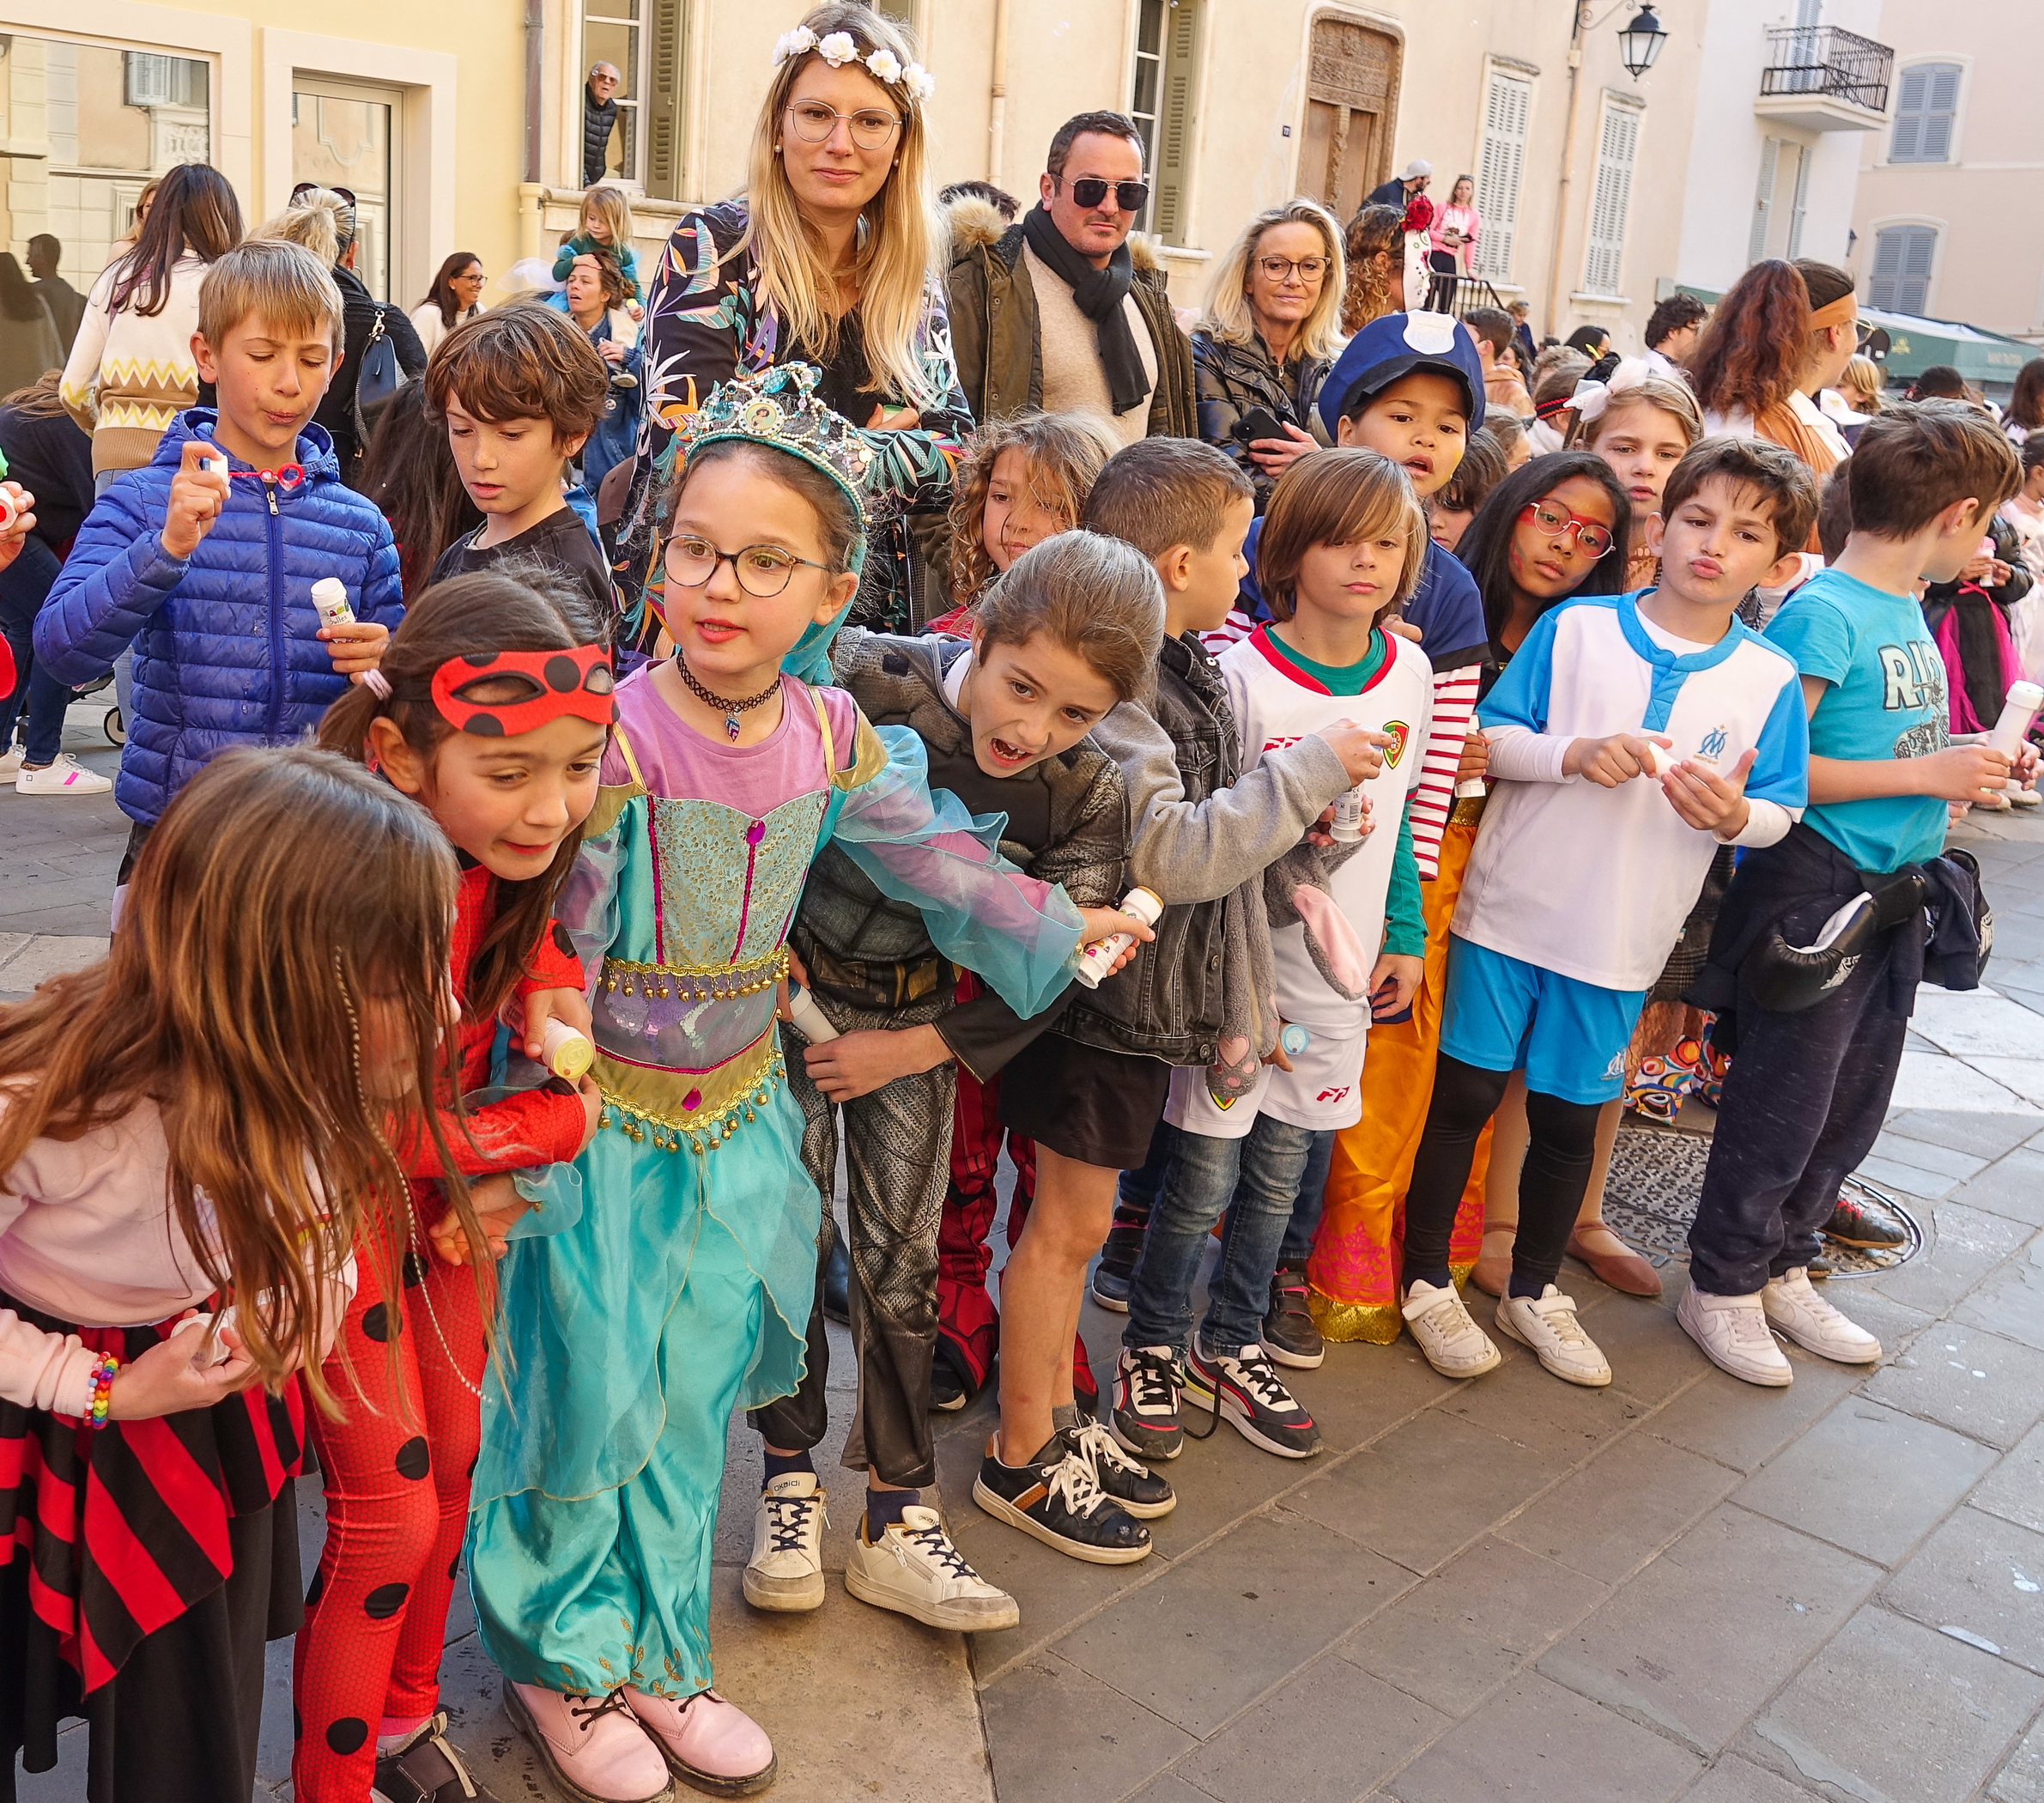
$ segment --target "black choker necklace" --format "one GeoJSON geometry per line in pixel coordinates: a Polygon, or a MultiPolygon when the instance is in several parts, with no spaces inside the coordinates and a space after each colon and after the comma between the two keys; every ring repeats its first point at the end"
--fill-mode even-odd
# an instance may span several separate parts
{"type": "Polygon", "coordinates": [[[703,702],[725,712],[725,727],[730,742],[736,744],[741,733],[740,715],[765,703],[780,692],[781,683],[778,675],[771,685],[749,698],[733,700],[713,694],[694,677],[679,650],[674,653],[673,665],[688,689],[703,702]]]}

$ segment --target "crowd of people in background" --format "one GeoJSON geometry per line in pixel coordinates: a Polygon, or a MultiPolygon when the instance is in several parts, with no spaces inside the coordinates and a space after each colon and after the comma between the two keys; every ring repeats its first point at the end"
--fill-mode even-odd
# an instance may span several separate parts
{"type": "Polygon", "coordinates": [[[248,1794],[267,1640],[294,1632],[294,1796],[478,1798],[439,1699],[446,1614],[464,1581],[510,1715],[566,1794],[601,1803],[763,1790],[777,1770],[768,1735],[712,1684],[710,1560],[734,1410],[759,1442],[746,1603],[777,1614],[821,1608],[830,1318],[849,1325],[857,1401],[838,1461],[863,1488],[845,1590],[939,1629],[1011,1628],[1022,1607],[963,1557],[936,1504],[934,1416],[995,1399],[972,1494],[987,1515],[1083,1563],[1132,1565],[1199,1470],[1198,1416],[1283,1459],[1320,1449],[1289,1374],[1409,1336],[1445,1381],[1478,1381],[1501,1359],[1467,1298],[1559,1381],[1597,1389],[1614,1375],[1566,1288],[1568,1260],[1642,1298],[1664,1279],[1604,1217],[1621,1120],[1719,1110],[1677,1320],[1707,1359],[1756,1386],[1793,1380],[1779,1340],[1859,1367],[1881,1345],[1823,1298],[1824,1246],[1901,1237],[1841,1189],[1879,1130],[1918,980],[1971,986],[1982,954],[1977,871],[1944,841],[1964,809],[2036,805],[2035,750],[1986,743],[2013,684],[2044,677],[2044,359],[1998,416],[1947,368],[1888,395],[1846,272],[1814,259],[1756,263],[1713,307],[1679,292],[1656,305],[1635,357],[1593,322],[1537,343],[1525,304],[1482,304],[1474,184],[1413,161],[1346,222],[1301,197],[1246,221],[1186,316],[1136,224],[1151,194],[1143,133],[1121,113],[1081,112],[1052,137],[1034,197],[937,180],[925,70],[901,26],[853,0],[826,0],[776,46],[738,197],[686,212],[642,265],[628,193],[606,180],[619,72],[588,71],[580,214],[539,286],[485,308],[482,260],[457,250],[409,311],[363,285],[355,197],[306,183],[253,232],[215,170],[180,165],[146,190],[132,235],[81,298],[46,238],[0,260],[0,445],[20,518],[0,533],[0,774],[26,796],[107,791],[60,743],[75,695],[118,680],[123,858],[111,958],[0,1011],[0,1491],[21,1529],[0,1545],[0,1747],[45,1770],[66,1716],[89,1721],[96,1796],[166,1803],[248,1794]],[[328,1502],[319,1569],[300,1584],[291,1481],[315,1451],[328,1502]],[[1079,1331],[1085,1296],[1127,1322],[1112,1349],[1079,1331]]]}

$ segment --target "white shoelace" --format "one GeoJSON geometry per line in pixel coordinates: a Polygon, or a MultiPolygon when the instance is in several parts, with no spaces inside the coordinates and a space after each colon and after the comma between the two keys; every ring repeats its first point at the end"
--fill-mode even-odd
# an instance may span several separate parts
{"type": "Polygon", "coordinates": [[[1096,1421],[1088,1423],[1073,1438],[1078,1454],[1086,1460],[1096,1476],[1101,1466],[1133,1476],[1148,1476],[1148,1469],[1127,1454],[1102,1424],[1096,1421]]]}
{"type": "Polygon", "coordinates": [[[1571,1298],[1557,1297],[1535,1302],[1534,1311],[1563,1346],[1570,1350],[1578,1350],[1590,1344],[1587,1337],[1581,1329],[1571,1298]]]}
{"type": "Polygon", "coordinates": [[[769,1552],[803,1551],[811,1512],[823,1508],[822,1498],[814,1494],[808,1496],[766,1496],[762,1498],[769,1510],[769,1552]]]}
{"type": "Polygon", "coordinates": [[[1713,1311],[1729,1317],[1734,1346],[1752,1349],[1774,1346],[1774,1336],[1762,1310],[1750,1307],[1713,1311]]]}
{"type": "Polygon", "coordinates": [[[1077,1454],[1070,1454],[1053,1467],[1040,1468],[1049,1501],[1060,1502],[1073,1516],[1089,1517],[1111,1500],[1097,1484],[1091,1466],[1077,1454]]]}

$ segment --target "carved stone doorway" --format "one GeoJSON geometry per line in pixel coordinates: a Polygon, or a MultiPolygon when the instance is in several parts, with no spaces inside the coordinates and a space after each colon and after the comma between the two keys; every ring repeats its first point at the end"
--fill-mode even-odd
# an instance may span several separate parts
{"type": "Polygon", "coordinates": [[[1395,128],[1401,60],[1401,46],[1391,35],[1353,21],[1334,16],[1318,19],[1313,26],[1308,66],[1307,110],[1299,171],[1299,191],[1324,203],[1344,225],[1370,191],[1387,179],[1395,128]]]}

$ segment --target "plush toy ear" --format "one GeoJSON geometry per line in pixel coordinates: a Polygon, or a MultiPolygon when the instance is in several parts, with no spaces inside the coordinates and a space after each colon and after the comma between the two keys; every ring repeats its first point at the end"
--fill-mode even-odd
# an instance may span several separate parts
{"type": "Polygon", "coordinates": [[[1326,889],[1301,883],[1291,896],[1293,908],[1304,926],[1307,948],[1316,968],[1332,989],[1352,1003],[1365,1000],[1370,963],[1357,933],[1326,889]]]}

